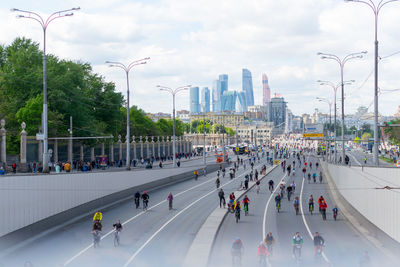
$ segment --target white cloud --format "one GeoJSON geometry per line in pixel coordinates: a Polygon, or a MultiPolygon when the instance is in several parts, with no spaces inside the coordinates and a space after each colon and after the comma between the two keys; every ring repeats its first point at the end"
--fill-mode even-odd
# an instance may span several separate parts
{"type": "MultiPolygon", "coordinates": [[[[342,55],[367,49],[369,53],[365,59],[348,62],[345,67],[345,79],[356,79],[355,85],[346,88],[347,95],[346,110],[354,111],[358,105],[368,105],[373,97],[373,76],[360,88],[373,68],[373,15],[367,6],[335,0],[287,0],[283,1],[267,0],[232,0],[226,1],[204,0],[154,0],[150,1],[114,0],[69,0],[61,3],[42,0],[41,4],[7,0],[0,3],[1,44],[9,44],[17,36],[25,36],[41,43],[42,35],[39,25],[26,21],[15,19],[8,9],[16,4],[23,8],[31,8],[41,13],[80,5],[82,9],[72,17],[57,21],[48,28],[48,51],[62,58],[91,62],[95,71],[105,76],[107,80],[115,82],[118,90],[125,92],[124,74],[103,64],[105,60],[127,62],[148,56],[152,57],[147,65],[138,66],[131,75],[132,93],[131,103],[151,112],[161,111],[170,112],[172,108],[169,97],[159,92],[155,86],[159,84],[173,87],[188,84],[211,87],[214,80],[222,73],[229,74],[229,88],[238,91],[241,87],[241,68],[247,68],[252,71],[256,103],[262,103],[261,76],[264,72],[269,76],[272,92],[281,93],[288,102],[289,108],[295,113],[313,112],[314,107],[325,107],[314,100],[316,96],[331,96],[331,90],[315,83],[317,79],[339,81],[339,68],[337,64],[319,59],[315,53],[321,51],[342,55]]],[[[379,26],[380,55],[388,55],[399,50],[400,39],[397,33],[400,22],[400,4],[394,3],[382,10],[379,26]]],[[[387,89],[400,88],[400,78],[397,73],[400,66],[400,54],[380,61],[380,87],[387,89]]],[[[397,108],[399,93],[383,93],[380,99],[380,111],[385,114],[393,114],[397,108]]],[[[177,109],[189,107],[188,93],[183,92],[177,99],[177,109]]]]}

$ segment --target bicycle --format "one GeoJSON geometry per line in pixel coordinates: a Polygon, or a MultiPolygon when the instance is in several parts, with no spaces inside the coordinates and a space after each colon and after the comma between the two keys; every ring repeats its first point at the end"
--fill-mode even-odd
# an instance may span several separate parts
{"type": "Polygon", "coordinates": [[[137,210],[139,208],[140,202],[139,198],[135,198],[135,202],[136,208],[137,210]]]}
{"type": "Polygon", "coordinates": [[[248,204],[244,204],[245,217],[246,216],[248,215],[248,204]]]}
{"type": "Polygon", "coordinates": [[[314,206],[314,204],[309,204],[309,211],[311,215],[313,214],[314,206]]]}
{"type": "Polygon", "coordinates": [[[143,200],[143,210],[147,211],[148,204],[148,200],[143,200]]]}
{"type": "Polygon", "coordinates": [[[299,213],[299,204],[294,204],[295,212],[296,210],[296,215],[300,214],[299,213]]]}
{"type": "Polygon", "coordinates": [[[260,185],[256,185],[256,193],[259,194],[260,189],[260,185]]]}
{"type": "Polygon", "coordinates": [[[281,205],[278,201],[278,203],[276,203],[276,207],[278,214],[280,211],[281,205]]]}
{"type": "Polygon", "coordinates": [[[273,185],[269,185],[269,190],[272,194],[273,192],[273,185]]]}
{"type": "Polygon", "coordinates": [[[101,232],[98,230],[94,230],[93,232],[92,230],[93,242],[93,246],[94,248],[99,247],[99,245],[101,238],[101,232]]]}
{"type": "Polygon", "coordinates": [[[116,230],[114,232],[114,245],[115,247],[120,245],[120,231],[116,230]]]}
{"type": "Polygon", "coordinates": [[[235,213],[236,224],[237,223],[238,223],[240,219],[240,210],[236,210],[235,213]]]}

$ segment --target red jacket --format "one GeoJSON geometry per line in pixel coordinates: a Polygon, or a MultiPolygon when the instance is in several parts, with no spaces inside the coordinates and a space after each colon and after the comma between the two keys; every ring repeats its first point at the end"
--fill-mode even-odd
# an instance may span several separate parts
{"type": "Polygon", "coordinates": [[[263,246],[265,245],[260,245],[258,248],[257,252],[257,256],[269,256],[269,252],[267,248],[268,247],[263,246]]]}
{"type": "Polygon", "coordinates": [[[326,210],[327,209],[327,205],[325,201],[323,201],[320,205],[321,210],[326,210]]]}

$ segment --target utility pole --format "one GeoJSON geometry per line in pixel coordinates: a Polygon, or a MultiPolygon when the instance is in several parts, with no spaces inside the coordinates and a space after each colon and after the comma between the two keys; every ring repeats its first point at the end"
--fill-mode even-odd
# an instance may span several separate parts
{"type": "Polygon", "coordinates": [[[73,157],[73,135],[72,120],[72,116],[70,116],[70,125],[69,132],[70,136],[69,141],[69,147],[68,160],[72,165],[73,157]]]}

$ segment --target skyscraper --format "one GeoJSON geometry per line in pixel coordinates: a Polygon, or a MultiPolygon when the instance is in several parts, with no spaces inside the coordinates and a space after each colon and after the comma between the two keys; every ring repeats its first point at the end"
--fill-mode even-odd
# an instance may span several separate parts
{"type": "Polygon", "coordinates": [[[281,125],[286,122],[286,102],[285,102],[283,97],[275,97],[270,100],[272,101],[268,103],[268,121],[274,122],[275,127],[276,126],[281,125]]]}
{"type": "Polygon", "coordinates": [[[223,74],[219,75],[219,80],[221,84],[221,96],[222,96],[224,92],[228,90],[228,75],[226,74],[223,74]]]}
{"type": "Polygon", "coordinates": [[[242,69],[242,89],[245,93],[246,94],[246,98],[247,106],[253,106],[254,104],[253,83],[252,85],[252,76],[250,71],[246,69],[242,69]]]}
{"type": "Polygon", "coordinates": [[[237,103],[236,110],[241,113],[246,112],[247,112],[248,108],[246,99],[246,95],[244,91],[242,91],[237,93],[237,103]]]}
{"type": "Polygon", "coordinates": [[[216,80],[213,82],[212,95],[212,106],[213,112],[220,112],[222,107],[221,99],[222,95],[221,90],[221,84],[220,80],[216,80]]]}
{"type": "Polygon", "coordinates": [[[222,100],[222,111],[235,111],[236,109],[236,98],[237,96],[236,91],[226,91],[223,93],[222,100]]]}
{"type": "Polygon", "coordinates": [[[266,106],[267,106],[267,103],[271,101],[270,90],[270,88],[268,82],[268,78],[266,74],[263,74],[262,76],[263,94],[263,105],[266,106]]]}
{"type": "Polygon", "coordinates": [[[192,114],[196,114],[200,112],[199,95],[199,87],[191,87],[190,90],[190,113],[192,114]]]}
{"type": "Polygon", "coordinates": [[[202,112],[210,112],[210,89],[209,91],[208,87],[203,87],[202,90],[201,94],[201,98],[202,112]]]}

